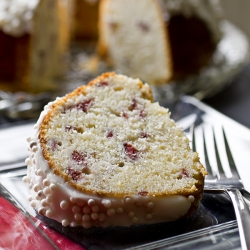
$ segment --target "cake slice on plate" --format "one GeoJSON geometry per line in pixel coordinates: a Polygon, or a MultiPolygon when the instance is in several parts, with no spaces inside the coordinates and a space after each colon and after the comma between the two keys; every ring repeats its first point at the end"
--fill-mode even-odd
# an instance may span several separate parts
{"type": "Polygon", "coordinates": [[[199,161],[198,154],[192,151],[189,146],[189,140],[182,130],[170,117],[169,110],[154,102],[151,90],[147,84],[143,84],[139,79],[135,79],[113,73],[105,73],[92,81],[87,85],[82,86],[62,98],[58,98],[46,106],[34,128],[34,134],[28,139],[30,155],[26,162],[28,166],[28,171],[24,181],[28,183],[30,194],[29,200],[31,205],[40,214],[61,222],[63,226],[81,226],[85,228],[96,226],[128,226],[136,224],[149,224],[170,221],[192,214],[197,208],[201,199],[206,171],[199,161]]]}

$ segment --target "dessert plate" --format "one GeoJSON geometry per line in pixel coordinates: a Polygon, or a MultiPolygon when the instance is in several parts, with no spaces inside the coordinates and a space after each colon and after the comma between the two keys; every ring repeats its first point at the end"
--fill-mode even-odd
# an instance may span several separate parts
{"type": "MultiPolygon", "coordinates": [[[[123,249],[127,248],[136,249],[161,249],[165,248],[172,249],[195,249],[199,248],[206,249],[240,249],[240,243],[237,225],[233,208],[229,199],[225,194],[214,194],[204,193],[201,203],[197,211],[189,218],[184,218],[177,221],[152,225],[133,226],[129,228],[119,227],[102,229],[98,228],[89,229],[62,227],[59,223],[45,217],[37,216],[36,212],[30,207],[28,200],[28,190],[26,184],[22,182],[22,177],[26,172],[24,164],[24,160],[27,156],[25,137],[29,136],[32,131],[33,123],[32,123],[0,129],[0,138],[3,138],[0,148],[0,183],[5,187],[0,189],[0,209],[5,203],[1,201],[2,198],[6,199],[6,188],[11,198],[7,200],[35,222],[30,225],[33,231],[37,227],[41,228],[35,232],[48,240],[43,244],[54,243],[50,245],[51,249],[70,249],[69,246],[81,249],[123,249]],[[58,243],[65,242],[64,246],[58,243]]],[[[161,104],[170,108],[173,118],[187,133],[190,138],[189,129],[195,121],[197,126],[201,126],[205,129],[209,129],[213,126],[215,131],[224,126],[232,152],[241,177],[247,190],[250,191],[250,184],[248,180],[248,171],[249,163],[248,158],[250,146],[250,130],[204,104],[193,97],[187,96],[183,96],[177,102],[171,103],[166,103],[162,102],[161,104]]],[[[26,230],[32,230],[28,227],[21,227],[24,232],[20,233],[20,227],[14,227],[13,242],[16,235],[23,236],[26,230]],[[19,234],[15,234],[15,229],[18,230],[19,234]]],[[[6,236],[4,224],[0,223],[0,234],[6,236]]],[[[5,222],[9,218],[3,217],[0,212],[0,222],[5,222]]],[[[204,162],[204,157],[200,151],[201,162],[204,162]]],[[[230,175],[229,167],[226,167],[226,173],[230,175]]],[[[26,242],[30,243],[33,239],[28,237],[26,242]]],[[[0,241],[0,249],[4,243],[0,241]]]]}

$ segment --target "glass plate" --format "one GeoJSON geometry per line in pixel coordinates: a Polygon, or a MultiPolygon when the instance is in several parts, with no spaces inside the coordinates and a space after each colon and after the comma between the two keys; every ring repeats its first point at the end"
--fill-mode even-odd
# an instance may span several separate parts
{"type": "MultiPolygon", "coordinates": [[[[149,225],[144,225],[128,227],[99,228],[87,229],[80,228],[64,227],[59,223],[51,219],[36,214],[27,201],[28,195],[26,184],[22,182],[22,176],[17,177],[5,178],[0,179],[2,184],[6,189],[9,189],[10,193],[0,186],[0,201],[2,197],[6,198],[20,211],[17,224],[20,225],[20,220],[24,222],[22,228],[15,226],[12,230],[13,235],[12,238],[14,241],[16,233],[23,234],[27,245],[32,243],[34,240],[31,233],[36,232],[35,240],[41,244],[48,244],[57,246],[59,241],[63,241],[69,246],[82,246],[84,248],[92,250],[99,249],[123,249],[127,248],[140,249],[152,249],[162,247],[175,247],[172,249],[182,249],[182,247],[192,246],[198,244],[203,247],[212,245],[214,249],[221,249],[222,246],[228,249],[235,249],[240,246],[237,224],[236,225],[234,211],[232,205],[228,196],[224,194],[216,194],[204,193],[202,200],[198,209],[191,217],[182,219],[172,222],[149,225]],[[66,241],[64,236],[67,236],[72,242],[66,241]],[[18,202],[14,197],[18,197],[18,202]],[[44,231],[40,229],[48,228],[44,231]]],[[[0,225],[0,232],[3,231],[2,225],[0,225]]],[[[12,216],[8,221],[14,221],[12,216]]],[[[4,218],[0,214],[0,221],[4,218]]],[[[68,249],[62,246],[59,249],[68,249]]],[[[1,209],[2,202],[0,202],[0,209],[1,209]]],[[[2,246],[0,239],[0,248],[2,246]]]]}
{"type": "MultiPolygon", "coordinates": [[[[0,130],[0,137],[2,139],[0,146],[0,182],[9,192],[9,201],[23,213],[35,222],[31,226],[40,227],[43,233],[32,230],[46,238],[48,236],[52,244],[53,248],[66,249],[85,249],[122,249],[126,248],[137,249],[208,249],[214,250],[221,249],[240,249],[240,243],[237,225],[233,208],[229,199],[226,194],[214,194],[204,193],[201,203],[197,211],[189,218],[184,218],[177,221],[173,222],[144,226],[134,226],[129,228],[119,227],[102,229],[100,228],[89,229],[62,227],[59,223],[45,217],[38,216],[28,203],[28,190],[26,184],[22,182],[22,177],[26,172],[26,168],[24,165],[24,160],[27,156],[26,150],[20,150],[27,147],[24,138],[29,136],[33,128],[33,124],[23,124],[20,126],[14,126],[0,130]],[[16,163],[11,162],[7,162],[11,154],[16,163]],[[19,157],[15,159],[17,152],[19,157]]],[[[212,125],[216,130],[223,125],[228,135],[229,144],[234,154],[233,155],[244,184],[248,191],[250,190],[250,184],[248,180],[250,135],[250,130],[241,125],[204,104],[193,97],[186,96],[182,96],[180,100],[170,103],[162,103],[162,105],[169,107],[172,113],[171,117],[188,133],[190,126],[196,121],[197,128],[202,125],[206,130],[212,125]]],[[[2,187],[0,190],[0,197],[6,197],[6,193],[2,187]]],[[[204,162],[204,157],[200,151],[201,162],[204,162]]],[[[0,235],[4,225],[0,223],[0,235]]],[[[0,222],[3,220],[0,212],[0,222]]],[[[28,227],[23,227],[24,231],[28,227]]]]}

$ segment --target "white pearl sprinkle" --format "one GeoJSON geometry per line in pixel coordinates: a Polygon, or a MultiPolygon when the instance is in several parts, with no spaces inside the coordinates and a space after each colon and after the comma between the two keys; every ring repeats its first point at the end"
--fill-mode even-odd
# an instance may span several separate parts
{"type": "Polygon", "coordinates": [[[65,200],[64,200],[60,202],[60,205],[61,209],[65,210],[69,207],[69,203],[65,200]]]}
{"type": "Polygon", "coordinates": [[[79,225],[77,223],[73,221],[73,222],[70,223],[70,227],[77,227],[79,225]]]}
{"type": "Polygon", "coordinates": [[[31,201],[30,202],[31,207],[34,207],[32,208],[36,207],[36,201],[33,200],[31,201]]]}
{"type": "Polygon", "coordinates": [[[99,207],[96,205],[95,205],[91,208],[93,212],[98,212],[99,211],[99,207]]]}
{"type": "Polygon", "coordinates": [[[38,209],[38,213],[41,215],[45,215],[46,213],[46,208],[42,207],[38,209]]]}
{"type": "Polygon", "coordinates": [[[76,219],[74,220],[80,221],[82,218],[82,214],[80,213],[75,213],[74,218],[76,219]]]}
{"type": "Polygon", "coordinates": [[[190,195],[189,194],[188,199],[190,202],[194,202],[195,199],[193,195],[190,195]]]}
{"type": "Polygon", "coordinates": [[[80,207],[75,205],[75,206],[72,207],[72,211],[75,213],[79,213],[81,209],[80,207]]]}
{"type": "Polygon", "coordinates": [[[28,183],[30,179],[26,176],[25,176],[22,178],[23,182],[28,183]]]}
{"type": "Polygon", "coordinates": [[[33,146],[32,148],[32,152],[36,152],[38,149],[38,147],[37,146],[33,146]]]}
{"type": "Polygon", "coordinates": [[[83,208],[83,212],[86,214],[89,214],[91,211],[90,207],[86,206],[83,208]]]}
{"type": "Polygon", "coordinates": [[[146,219],[151,220],[152,218],[152,214],[148,213],[147,215],[146,213],[146,219]]]}
{"type": "Polygon", "coordinates": [[[40,193],[43,193],[39,191],[36,195],[36,197],[35,195],[36,200],[41,200],[43,195],[40,193]]]}
{"type": "Polygon", "coordinates": [[[82,216],[82,220],[83,222],[87,222],[90,221],[90,217],[91,219],[90,215],[86,214],[82,216]]]}
{"type": "Polygon", "coordinates": [[[63,221],[62,219],[62,224],[65,228],[68,224],[69,226],[69,224],[68,220],[64,219],[63,221]]]}
{"type": "Polygon", "coordinates": [[[49,187],[51,191],[54,191],[56,189],[56,185],[52,183],[52,185],[51,183],[49,187]]]}
{"type": "Polygon", "coordinates": [[[104,199],[100,202],[105,206],[103,207],[110,208],[112,206],[112,202],[111,201],[107,199],[104,199]]]}
{"type": "Polygon", "coordinates": [[[133,223],[137,223],[138,222],[138,218],[137,217],[133,217],[132,221],[133,223]]]}
{"type": "Polygon", "coordinates": [[[128,216],[132,218],[132,216],[133,218],[135,214],[134,213],[134,212],[130,212],[129,211],[128,216]]]}
{"type": "Polygon", "coordinates": [[[110,216],[114,215],[115,214],[115,210],[113,208],[109,208],[107,211],[107,215],[110,216]]]}
{"type": "Polygon", "coordinates": [[[100,213],[99,216],[99,221],[104,221],[106,218],[106,214],[102,213],[100,213]]]}
{"type": "Polygon", "coordinates": [[[45,207],[49,205],[46,199],[42,199],[41,201],[41,205],[45,207]]]}
{"type": "Polygon", "coordinates": [[[123,208],[120,207],[116,209],[116,213],[120,214],[123,213],[123,208]]]}
{"type": "Polygon", "coordinates": [[[39,184],[35,184],[33,187],[34,191],[37,192],[40,190],[41,190],[41,188],[39,184]]]}
{"type": "Polygon", "coordinates": [[[49,187],[45,187],[43,190],[43,193],[46,195],[50,195],[51,193],[51,191],[49,187]]]}
{"type": "Polygon", "coordinates": [[[52,217],[53,215],[53,211],[50,209],[49,208],[46,212],[46,216],[48,217],[52,217]]]}
{"type": "Polygon", "coordinates": [[[28,197],[28,201],[31,201],[33,198],[31,195],[28,197]]]}
{"type": "Polygon", "coordinates": [[[43,176],[43,171],[40,169],[38,169],[36,174],[39,176],[43,176]]]}
{"type": "Polygon", "coordinates": [[[50,195],[46,197],[46,201],[49,203],[53,202],[52,201],[52,197],[50,195]]]}
{"type": "Polygon", "coordinates": [[[131,202],[131,198],[129,197],[128,196],[125,200],[126,203],[130,203],[131,202]]]}
{"type": "Polygon", "coordinates": [[[72,203],[76,203],[77,202],[77,198],[73,197],[70,197],[70,200],[72,203]]]}
{"type": "Polygon", "coordinates": [[[99,217],[98,213],[92,213],[91,216],[92,219],[94,220],[98,219],[98,215],[99,217]]]}
{"type": "Polygon", "coordinates": [[[50,181],[48,179],[44,179],[43,182],[44,187],[45,186],[49,186],[50,185],[50,181]]]}
{"type": "Polygon", "coordinates": [[[152,202],[148,202],[147,204],[147,208],[152,209],[154,207],[154,203],[152,202]]]}
{"type": "Polygon", "coordinates": [[[31,166],[31,162],[30,158],[26,158],[25,160],[25,164],[29,166],[30,164],[31,166]]]}
{"type": "Polygon", "coordinates": [[[93,199],[89,199],[88,202],[89,207],[90,206],[94,206],[95,204],[95,200],[93,199]]]}

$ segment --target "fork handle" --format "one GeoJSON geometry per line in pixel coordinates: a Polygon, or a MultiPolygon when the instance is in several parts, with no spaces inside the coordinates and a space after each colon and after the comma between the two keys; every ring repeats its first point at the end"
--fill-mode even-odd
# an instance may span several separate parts
{"type": "Polygon", "coordinates": [[[228,193],[232,201],[234,208],[237,221],[238,225],[240,238],[242,250],[250,250],[250,212],[249,208],[244,199],[241,193],[238,189],[227,189],[227,193],[228,193]]]}

